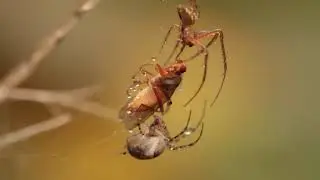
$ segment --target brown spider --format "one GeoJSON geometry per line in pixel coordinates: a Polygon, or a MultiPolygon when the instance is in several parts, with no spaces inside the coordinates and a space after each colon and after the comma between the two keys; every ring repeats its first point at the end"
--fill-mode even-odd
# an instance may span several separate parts
{"type": "Polygon", "coordinates": [[[205,112],[206,102],[205,104],[202,115],[200,119],[195,127],[189,127],[191,116],[191,109],[189,112],[188,120],[186,125],[182,131],[175,136],[171,137],[165,123],[161,117],[154,115],[154,120],[152,124],[148,127],[143,128],[139,125],[139,133],[131,135],[127,139],[126,147],[127,151],[122,153],[124,155],[128,153],[132,156],[137,159],[143,160],[156,158],[164,152],[166,148],[172,151],[185,149],[194,145],[199,141],[202,135],[203,131],[203,125],[204,127],[203,119],[205,116],[205,112]],[[199,135],[197,139],[189,144],[183,145],[177,145],[180,139],[192,134],[194,132],[201,126],[201,130],[199,135]]]}
{"type": "Polygon", "coordinates": [[[175,29],[179,31],[179,37],[171,53],[167,59],[164,64],[167,65],[181,43],[182,45],[175,59],[177,60],[178,58],[184,50],[186,46],[191,47],[196,46],[201,49],[197,53],[190,57],[184,60],[184,62],[193,60],[193,59],[202,54],[204,54],[204,70],[201,83],[195,94],[183,105],[186,106],[197,96],[203,86],[206,79],[207,72],[208,56],[208,52],[207,48],[212,45],[212,43],[216,41],[219,36],[220,41],[223,60],[224,66],[224,71],[222,81],[220,86],[218,92],[213,101],[210,105],[210,108],[214,104],[220,94],[224,84],[226,76],[227,70],[227,61],[224,43],[223,31],[221,29],[217,29],[210,31],[195,31],[192,27],[199,18],[200,14],[195,0],[189,0],[187,5],[178,4],[177,10],[180,20],[180,25],[176,24],[172,25],[168,31],[163,42],[159,51],[159,54],[161,54],[163,48],[166,43],[169,36],[172,30],[175,29]],[[206,38],[212,38],[207,45],[203,45],[200,40],[206,38]]]}

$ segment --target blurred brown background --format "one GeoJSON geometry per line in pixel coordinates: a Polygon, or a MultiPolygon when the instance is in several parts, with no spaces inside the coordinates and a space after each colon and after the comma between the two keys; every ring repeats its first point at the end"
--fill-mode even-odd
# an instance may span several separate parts
{"type": "MultiPolygon", "coordinates": [[[[76,114],[76,121],[61,128],[34,137],[27,141],[18,143],[1,152],[0,165],[0,180],[64,180],[75,179],[79,180],[126,179],[136,180],[147,179],[163,179],[270,180],[316,180],[320,178],[319,169],[320,165],[319,78],[319,31],[320,3],[316,1],[258,1],[246,0],[238,1],[232,0],[226,1],[198,0],[202,16],[196,25],[196,29],[206,29],[223,28],[225,35],[225,40],[229,61],[228,79],[221,95],[214,107],[207,112],[204,134],[199,144],[186,151],[176,152],[166,152],[157,159],[149,161],[138,161],[128,156],[121,156],[126,135],[122,126],[111,121],[98,119],[81,113],[76,114]]],[[[37,71],[23,86],[35,88],[64,89],[80,87],[101,82],[108,85],[108,93],[103,97],[109,107],[117,110],[126,100],[124,91],[130,82],[130,77],[139,65],[145,62],[156,53],[169,26],[179,20],[174,6],[185,1],[170,1],[166,5],[157,0],[134,0],[128,1],[102,0],[97,9],[89,13],[66,39],[41,65],[37,71]]],[[[82,0],[32,0],[26,1],[0,0],[0,72],[1,76],[30,54],[40,39],[65,22],[75,8],[79,6],[82,0]]],[[[34,103],[20,102],[0,105],[0,133],[2,134],[47,119],[49,115],[44,106],[34,103]]],[[[174,99],[174,106],[166,118],[171,133],[178,132],[183,126],[187,117],[181,106],[194,91],[196,86],[200,83],[201,60],[190,63],[182,85],[182,91],[178,91],[174,99]]],[[[209,73],[206,84],[199,98],[190,107],[195,111],[193,121],[199,119],[203,98],[211,101],[219,86],[222,70],[221,56],[218,43],[210,48],[209,73]]],[[[164,54],[167,56],[176,36],[174,33],[164,54]]]]}

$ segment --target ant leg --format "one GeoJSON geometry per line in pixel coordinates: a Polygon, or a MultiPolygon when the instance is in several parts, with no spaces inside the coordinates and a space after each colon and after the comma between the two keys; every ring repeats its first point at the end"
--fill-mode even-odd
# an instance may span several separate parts
{"type": "MultiPolygon", "coordinates": [[[[166,97],[168,99],[166,103],[163,103],[162,100],[161,100],[159,95],[156,95],[157,97],[159,108],[160,109],[155,111],[162,113],[161,114],[163,115],[167,113],[170,109],[172,104],[172,102],[170,98],[166,97]],[[164,106],[162,105],[166,104],[166,105],[165,109],[164,106]]],[[[159,88],[155,88],[157,89],[159,88]]],[[[157,91],[159,90],[155,90],[157,91]]]]}
{"type": "Polygon", "coordinates": [[[138,71],[132,76],[132,80],[135,82],[139,82],[141,84],[149,82],[145,79],[144,81],[137,80],[137,77],[135,77],[139,74],[143,75],[145,78],[147,75],[151,76],[155,76],[155,75],[144,68],[147,66],[154,66],[154,64],[149,63],[145,64],[144,64],[140,66],[138,71]]]}
{"type": "MultiPolygon", "coordinates": [[[[158,64],[156,64],[156,71],[159,72],[159,73],[161,76],[165,76],[169,73],[167,71],[158,64]]],[[[162,112],[163,114],[167,112],[168,112],[169,109],[172,104],[171,98],[165,93],[162,94],[165,96],[165,97],[167,101],[167,105],[166,110],[162,112]]]]}
{"type": "MultiPolygon", "coordinates": [[[[157,100],[158,106],[160,109],[160,111],[163,115],[164,113],[164,111],[162,99],[160,93],[161,91],[158,86],[154,84],[154,83],[150,81],[150,77],[145,77],[148,79],[146,80],[149,85],[152,89],[157,100]]],[[[151,107],[144,105],[146,107],[151,108],[154,112],[155,110],[155,109],[151,107]]],[[[137,109],[141,109],[139,108],[144,104],[140,104],[142,105],[137,109]]]]}
{"type": "Polygon", "coordinates": [[[205,55],[204,59],[204,63],[203,67],[204,67],[202,78],[201,84],[200,85],[197,90],[194,94],[183,106],[186,107],[198,94],[202,88],[205,82],[207,74],[208,58],[209,52],[208,54],[207,48],[198,41],[198,40],[195,39],[193,40],[194,44],[195,44],[201,48],[200,52],[204,54],[205,55]]]}
{"type": "Polygon", "coordinates": [[[161,95],[159,93],[160,90],[159,89],[156,85],[152,84],[152,88],[157,100],[159,108],[161,113],[164,114],[165,110],[164,112],[164,106],[163,108],[164,103],[162,102],[161,95]]]}
{"type": "MultiPolygon", "coordinates": [[[[156,85],[152,82],[151,82],[149,77],[146,77],[150,87],[151,87],[153,91],[155,96],[156,96],[157,102],[160,109],[160,111],[163,115],[164,113],[164,109],[163,104],[164,104],[161,97],[160,93],[161,91],[157,85],[156,85]]],[[[154,110],[153,107],[152,109],[154,110]]]]}
{"type": "Polygon", "coordinates": [[[144,68],[147,66],[154,66],[154,64],[150,64],[144,64],[139,67],[139,69],[131,78],[133,82],[133,84],[132,84],[127,88],[126,93],[128,97],[130,97],[132,96],[132,92],[135,92],[141,90],[141,89],[140,85],[144,84],[148,84],[150,78],[155,76],[155,75],[144,68]],[[143,77],[143,79],[137,78],[137,77],[140,73],[143,77]]]}
{"type": "Polygon", "coordinates": [[[126,93],[128,97],[130,97],[135,96],[132,94],[135,94],[140,91],[142,90],[142,86],[140,85],[147,84],[148,84],[149,80],[148,75],[151,76],[150,74],[146,73],[143,74],[143,79],[137,78],[137,74],[133,75],[132,78],[133,83],[126,89],[126,93]]]}
{"type": "Polygon", "coordinates": [[[152,111],[151,110],[153,111],[153,108],[147,105],[143,104],[141,104],[135,111],[136,112],[152,111]]]}
{"type": "Polygon", "coordinates": [[[125,122],[127,129],[131,130],[137,127],[139,128],[140,132],[146,132],[141,127],[146,120],[153,114],[154,114],[155,110],[154,108],[144,104],[140,104],[140,105],[137,109],[133,110],[132,109],[132,113],[134,113],[136,118],[135,119],[137,120],[131,121],[127,121],[127,123],[125,122]]]}
{"type": "Polygon", "coordinates": [[[200,134],[196,140],[190,143],[185,145],[175,146],[170,145],[169,149],[173,151],[176,150],[181,150],[192,146],[196,144],[201,139],[203,132],[204,123],[202,121],[201,125],[201,129],[200,134]]]}
{"type": "Polygon", "coordinates": [[[173,101],[169,100],[168,101],[166,104],[166,109],[164,110],[164,114],[165,114],[169,111],[172,104],[172,102],[173,101]]]}
{"type": "Polygon", "coordinates": [[[167,43],[168,38],[171,33],[172,30],[174,29],[178,29],[179,30],[180,29],[180,25],[176,24],[175,24],[171,25],[171,26],[168,31],[165,37],[163,42],[162,43],[159,51],[158,54],[159,56],[161,54],[165,44],[167,43]]]}
{"type": "MultiPolygon", "coordinates": [[[[223,62],[224,69],[223,76],[218,92],[210,105],[210,107],[212,107],[214,103],[215,103],[221,92],[224,85],[225,79],[226,79],[226,75],[228,68],[227,64],[227,60],[224,43],[224,38],[223,31],[219,29],[211,31],[206,31],[198,32],[196,39],[198,40],[203,38],[212,37],[212,38],[206,46],[206,48],[210,47],[212,44],[212,43],[216,41],[219,36],[221,49],[222,54],[223,62]]],[[[198,56],[201,53],[198,53],[188,59],[187,61],[189,61],[198,56]]]]}

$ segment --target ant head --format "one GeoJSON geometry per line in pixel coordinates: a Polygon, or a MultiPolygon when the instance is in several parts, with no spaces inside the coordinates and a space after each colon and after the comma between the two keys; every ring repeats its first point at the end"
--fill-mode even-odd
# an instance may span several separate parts
{"type": "Polygon", "coordinates": [[[170,69],[169,67],[169,71],[170,71],[176,74],[176,75],[180,75],[186,72],[186,67],[187,69],[186,65],[183,60],[177,59],[175,64],[171,65],[170,69]]]}
{"type": "Polygon", "coordinates": [[[190,6],[182,5],[181,4],[177,6],[177,11],[182,24],[182,25],[186,26],[190,26],[194,24],[197,19],[199,19],[199,13],[196,8],[190,6]]]}

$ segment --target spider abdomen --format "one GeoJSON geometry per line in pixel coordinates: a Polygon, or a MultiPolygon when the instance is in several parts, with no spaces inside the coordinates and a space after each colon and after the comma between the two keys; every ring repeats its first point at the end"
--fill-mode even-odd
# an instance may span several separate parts
{"type": "Polygon", "coordinates": [[[159,156],[159,155],[163,153],[166,147],[166,143],[165,139],[159,136],[153,136],[147,135],[137,134],[127,138],[127,149],[130,155],[138,159],[152,159],[159,156]]]}

